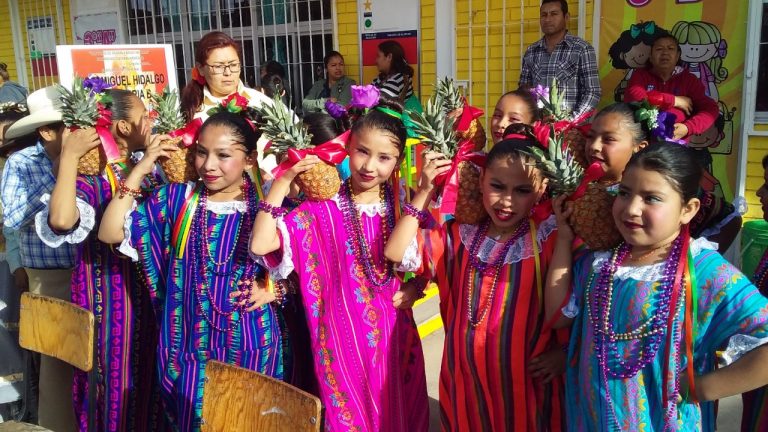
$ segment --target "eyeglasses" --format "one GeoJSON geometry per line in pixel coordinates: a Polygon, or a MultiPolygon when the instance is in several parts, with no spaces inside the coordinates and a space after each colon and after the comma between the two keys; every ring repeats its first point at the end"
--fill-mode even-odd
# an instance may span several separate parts
{"type": "Polygon", "coordinates": [[[212,74],[216,75],[224,73],[228,68],[231,73],[239,73],[241,69],[241,63],[231,63],[229,64],[220,64],[214,65],[206,64],[210,69],[212,74]]]}

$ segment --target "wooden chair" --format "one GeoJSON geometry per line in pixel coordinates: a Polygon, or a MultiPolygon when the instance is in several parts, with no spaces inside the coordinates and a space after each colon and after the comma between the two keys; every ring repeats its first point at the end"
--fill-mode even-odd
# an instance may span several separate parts
{"type": "MultiPolygon", "coordinates": [[[[25,292],[21,297],[19,343],[23,348],[59,359],[79,369],[89,373],[89,391],[91,400],[95,400],[95,373],[91,372],[94,364],[94,317],[91,312],[66,301],[50,297],[25,292]]],[[[0,432],[27,432],[48,430],[37,425],[15,422],[0,423],[0,432]]],[[[89,415],[89,430],[95,431],[95,416],[92,411],[89,415]]],[[[88,404],[93,408],[93,404],[88,404]]]]}
{"type": "Polygon", "coordinates": [[[243,368],[212,360],[208,362],[205,373],[202,421],[202,431],[207,432],[226,432],[230,431],[249,432],[285,431],[306,432],[319,432],[321,427],[321,404],[319,399],[288,384],[268,376],[243,368]]]}

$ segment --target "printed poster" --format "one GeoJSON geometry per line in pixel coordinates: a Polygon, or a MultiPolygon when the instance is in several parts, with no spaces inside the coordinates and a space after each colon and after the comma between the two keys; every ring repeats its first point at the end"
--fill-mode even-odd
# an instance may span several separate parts
{"type": "Polygon", "coordinates": [[[738,149],[740,145],[741,102],[746,38],[748,1],[727,0],[626,0],[602,2],[598,62],[603,93],[601,107],[621,99],[629,78],[634,69],[644,67],[649,55],[652,37],[663,29],[672,33],[680,43],[682,64],[701,80],[708,96],[715,100],[720,108],[720,115],[711,129],[690,139],[690,146],[701,152],[701,160],[708,169],[708,187],[732,201],[738,168],[738,149]]]}

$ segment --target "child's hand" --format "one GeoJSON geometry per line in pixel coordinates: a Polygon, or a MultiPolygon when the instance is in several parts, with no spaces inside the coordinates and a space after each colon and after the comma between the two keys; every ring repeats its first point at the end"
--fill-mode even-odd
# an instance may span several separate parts
{"type": "Polygon", "coordinates": [[[424,162],[419,183],[419,190],[425,192],[430,192],[435,188],[434,179],[440,175],[450,170],[451,168],[452,161],[435,152],[427,152],[424,156],[424,162]]]}
{"type": "Polygon", "coordinates": [[[534,379],[535,378],[541,379],[543,383],[547,383],[564,373],[566,366],[566,362],[567,358],[566,354],[560,346],[546,352],[537,357],[532,359],[529,364],[529,371],[534,379]]]}
{"type": "Polygon", "coordinates": [[[418,285],[417,280],[414,278],[402,284],[400,290],[395,293],[392,299],[394,307],[400,309],[410,309],[418,298],[418,285]]]}
{"type": "Polygon", "coordinates": [[[150,175],[151,174],[155,164],[160,157],[169,157],[171,153],[178,150],[178,146],[175,144],[163,142],[171,138],[167,135],[152,135],[143,157],[135,167],[132,172],[136,172],[142,176],[150,175]]]}
{"type": "Polygon", "coordinates": [[[572,202],[565,201],[569,198],[565,195],[562,195],[555,198],[552,203],[553,210],[555,214],[558,232],[558,239],[572,241],[575,235],[568,221],[573,211],[573,207],[572,202]]]}
{"type": "Polygon", "coordinates": [[[68,155],[75,159],[79,159],[92,149],[98,146],[101,142],[98,134],[95,128],[85,128],[72,131],[68,128],[65,128],[62,137],[62,148],[61,152],[62,156],[68,155]]]}
{"type": "Polygon", "coordinates": [[[316,156],[314,155],[307,155],[301,160],[295,164],[281,176],[275,181],[279,181],[292,183],[296,176],[311,169],[316,165],[323,162],[316,156]]]}
{"type": "Polygon", "coordinates": [[[238,281],[238,291],[235,291],[230,294],[230,298],[242,297],[243,299],[237,302],[238,305],[247,307],[244,312],[251,312],[267,304],[272,302],[277,298],[273,292],[269,292],[265,287],[260,285],[266,283],[266,281],[253,281],[247,284],[242,281],[238,281]]]}

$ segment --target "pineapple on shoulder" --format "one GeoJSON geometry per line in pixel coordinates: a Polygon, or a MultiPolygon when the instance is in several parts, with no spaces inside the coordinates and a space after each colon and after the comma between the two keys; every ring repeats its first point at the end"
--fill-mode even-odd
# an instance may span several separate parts
{"type": "MultiPolygon", "coordinates": [[[[438,81],[436,88],[436,96],[442,107],[443,112],[450,117],[458,119],[462,115],[463,109],[467,102],[452,78],[446,77],[438,81]]],[[[479,151],[485,148],[487,137],[485,131],[479,118],[475,118],[470,123],[466,130],[456,131],[460,140],[471,140],[475,145],[475,150],[479,151]]]]}
{"type": "MultiPolygon", "coordinates": [[[[447,159],[453,159],[459,151],[460,143],[465,142],[455,130],[456,117],[445,115],[441,98],[435,95],[426,102],[423,113],[409,112],[416,133],[421,137],[421,141],[429,151],[438,153],[447,159]]],[[[457,222],[464,224],[477,224],[487,217],[482,201],[480,189],[480,167],[468,161],[460,161],[457,167],[458,173],[458,189],[455,208],[453,214],[457,222]]]]}
{"type": "MultiPolygon", "coordinates": [[[[183,183],[196,180],[198,176],[194,166],[194,152],[182,142],[182,137],[178,136],[165,141],[178,146],[178,150],[171,153],[169,157],[159,161],[169,183],[183,183]]],[[[178,99],[178,94],[176,90],[171,91],[167,86],[162,93],[151,94],[151,99],[156,116],[154,125],[157,133],[167,134],[184,127],[185,122],[179,108],[178,99]]]]}
{"type": "MultiPolygon", "coordinates": [[[[88,89],[84,87],[82,78],[75,78],[71,90],[60,85],[62,107],[61,105],[62,120],[66,127],[71,128],[90,128],[95,127],[101,115],[99,111],[97,97],[88,89]]],[[[102,146],[97,146],[82,156],[78,163],[78,173],[84,175],[98,175],[105,169],[107,162],[107,158],[102,146]]]]}
{"type": "MultiPolygon", "coordinates": [[[[289,150],[307,150],[314,147],[311,143],[312,136],[300,122],[296,122],[293,114],[277,95],[274,99],[272,104],[261,104],[256,110],[261,116],[260,128],[263,134],[270,139],[269,147],[265,150],[265,154],[274,154],[278,161],[285,159],[288,155],[289,150]]],[[[307,199],[313,201],[320,201],[329,199],[338,193],[341,186],[341,180],[336,167],[324,161],[317,164],[311,169],[299,174],[296,178],[297,185],[304,193],[307,199]]]]}

